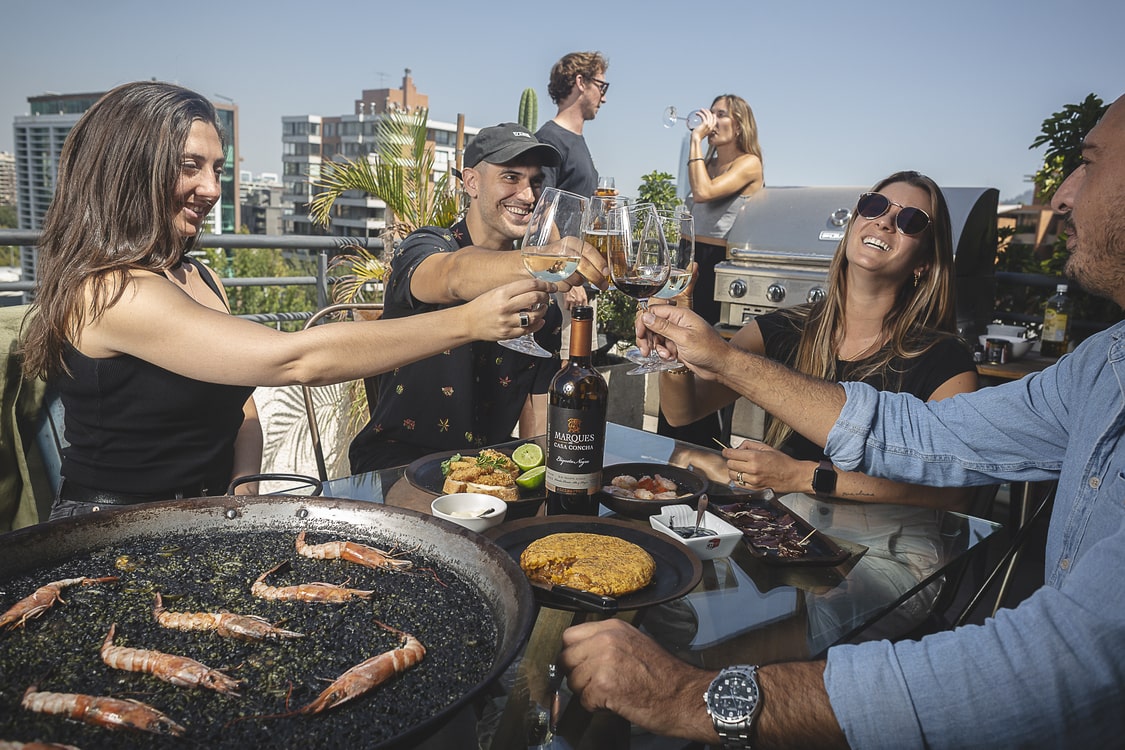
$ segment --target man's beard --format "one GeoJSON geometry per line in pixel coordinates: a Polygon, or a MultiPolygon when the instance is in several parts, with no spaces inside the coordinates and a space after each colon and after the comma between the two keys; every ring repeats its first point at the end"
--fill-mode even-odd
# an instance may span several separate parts
{"type": "Polygon", "coordinates": [[[1062,230],[1075,239],[1073,247],[1064,267],[1064,275],[1075,282],[1085,292],[1111,300],[1125,308],[1125,222],[1103,224],[1103,232],[1100,237],[1092,238],[1087,234],[1080,238],[1076,234],[1072,217],[1068,216],[1062,223],[1062,230]]]}

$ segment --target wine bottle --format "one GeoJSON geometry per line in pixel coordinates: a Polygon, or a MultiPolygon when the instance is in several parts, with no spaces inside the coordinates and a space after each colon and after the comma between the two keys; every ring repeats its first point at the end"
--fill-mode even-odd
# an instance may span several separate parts
{"type": "Polygon", "coordinates": [[[1047,301],[1044,317],[1044,322],[1042,330],[1040,351],[1043,356],[1060,357],[1068,351],[1071,310],[1072,306],[1071,299],[1067,296],[1068,284],[1058,284],[1056,288],[1056,294],[1047,301]]]}
{"type": "Polygon", "coordinates": [[[593,309],[588,306],[576,306],[571,313],[572,318],[568,365],[553,377],[548,393],[545,482],[547,493],[547,515],[570,514],[597,515],[599,504],[593,495],[600,490],[604,452],[608,389],[605,379],[592,365],[591,342],[593,323],[593,309]]]}

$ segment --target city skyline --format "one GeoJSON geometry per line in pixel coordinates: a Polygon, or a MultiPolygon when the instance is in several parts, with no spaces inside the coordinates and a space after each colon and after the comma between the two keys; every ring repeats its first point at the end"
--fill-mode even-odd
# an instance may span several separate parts
{"type": "Polygon", "coordinates": [[[677,173],[684,128],[663,129],[660,114],[669,103],[688,111],[727,91],[744,96],[754,109],[761,135],[767,185],[867,185],[900,168],[918,169],[946,186],[996,186],[1005,200],[1031,189],[1027,179],[1039,166],[1043,149],[1029,150],[1044,118],[1093,92],[1109,103],[1124,90],[1125,53],[1115,37],[1125,18],[1122,4],[1078,0],[1063,15],[1050,3],[998,4],[952,0],[937,12],[931,7],[881,7],[869,13],[845,13],[830,3],[716,2],[704,14],[688,12],[682,4],[657,1],[637,7],[576,0],[555,16],[512,12],[510,5],[484,1],[469,8],[439,0],[422,11],[341,0],[324,14],[292,1],[229,3],[197,18],[134,0],[91,6],[60,0],[43,0],[0,11],[10,36],[5,45],[13,64],[0,81],[0,151],[12,151],[12,118],[28,112],[28,96],[107,90],[125,81],[152,78],[175,81],[219,101],[239,104],[241,170],[281,173],[281,117],[291,114],[347,115],[364,89],[396,88],[408,67],[419,90],[430,97],[432,119],[482,127],[516,119],[519,96],[528,86],[538,92],[540,125],[555,114],[545,86],[552,62],[568,51],[597,48],[610,59],[608,100],[585,134],[598,169],[632,195],[644,174],[656,170],[677,173]]]}

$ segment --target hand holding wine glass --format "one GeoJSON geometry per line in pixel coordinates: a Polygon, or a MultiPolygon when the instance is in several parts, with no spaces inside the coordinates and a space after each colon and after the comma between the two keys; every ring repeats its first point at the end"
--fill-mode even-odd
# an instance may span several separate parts
{"type": "MultiPolygon", "coordinates": [[[[531,275],[540,280],[557,283],[566,281],[574,275],[582,259],[584,244],[581,238],[587,199],[549,186],[544,190],[531,215],[521,249],[524,264],[531,275]]],[[[541,347],[529,332],[517,338],[497,342],[506,347],[532,356],[551,357],[552,353],[541,347]]],[[[530,325],[530,316],[524,317],[530,325]]]]}

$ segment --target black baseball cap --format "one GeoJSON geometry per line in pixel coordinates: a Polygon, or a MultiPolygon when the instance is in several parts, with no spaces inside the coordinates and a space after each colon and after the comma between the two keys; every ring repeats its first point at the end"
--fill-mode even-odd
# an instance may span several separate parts
{"type": "Polygon", "coordinates": [[[516,123],[503,123],[498,125],[481,129],[465,149],[463,163],[466,168],[476,167],[482,160],[494,164],[506,164],[529,152],[537,152],[541,166],[558,167],[562,157],[554,146],[538,141],[534,135],[521,125],[516,123]]]}

